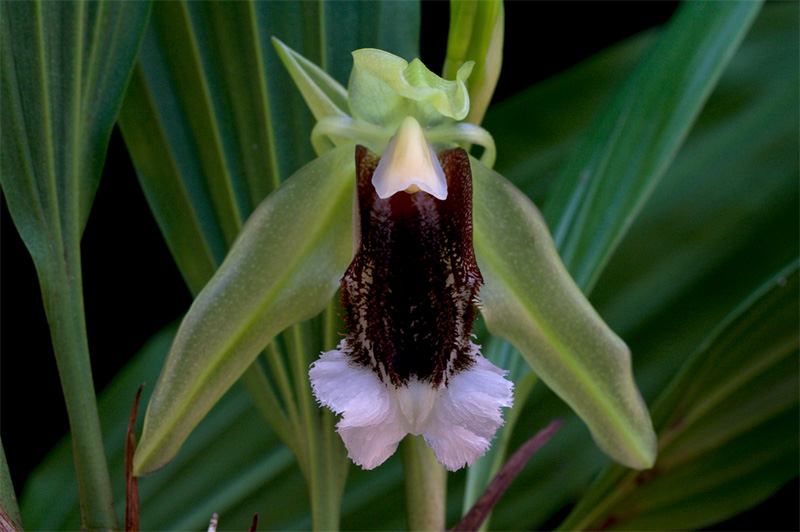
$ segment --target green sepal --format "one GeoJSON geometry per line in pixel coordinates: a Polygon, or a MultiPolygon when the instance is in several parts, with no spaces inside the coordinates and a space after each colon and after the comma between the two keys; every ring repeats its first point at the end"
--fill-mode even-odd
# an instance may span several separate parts
{"type": "Polygon", "coordinates": [[[469,96],[466,84],[474,63],[469,62],[460,67],[454,80],[445,80],[432,72],[417,58],[410,63],[390,53],[374,49],[363,49],[352,52],[354,63],[348,87],[349,110],[352,116],[358,120],[386,127],[393,133],[405,116],[413,116],[426,129],[454,120],[464,120],[469,110],[469,96]]]}
{"type": "Polygon", "coordinates": [[[516,347],[540,378],[586,422],[598,446],[613,459],[629,467],[643,469],[652,467],[656,456],[656,440],[649,414],[633,379],[630,352],[625,343],[604,323],[569,275],[560,259],[543,218],[531,201],[502,176],[472,159],[474,198],[474,242],[477,259],[486,285],[481,290],[482,312],[490,332],[507,340],[516,347]]]}
{"type": "Polygon", "coordinates": [[[351,204],[354,184],[353,145],[345,145],[303,167],[262,202],[247,222],[222,265],[197,297],[181,325],[149,404],[142,434],[134,460],[135,475],[143,475],[161,468],[171,460],[194,428],[218,400],[237,380],[278,333],[291,325],[314,316],[326,306],[338,289],[339,281],[351,258],[352,246],[351,204]]]}

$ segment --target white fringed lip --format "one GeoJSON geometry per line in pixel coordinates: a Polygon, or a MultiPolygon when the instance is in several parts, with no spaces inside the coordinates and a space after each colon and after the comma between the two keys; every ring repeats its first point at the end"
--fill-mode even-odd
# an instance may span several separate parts
{"type": "Polygon", "coordinates": [[[452,471],[471,465],[486,452],[497,430],[503,423],[501,408],[513,406],[513,384],[504,378],[505,372],[478,354],[472,367],[453,375],[447,384],[434,385],[413,379],[405,386],[398,386],[382,381],[376,373],[365,367],[352,363],[348,357],[345,341],[337,349],[324,353],[310,368],[309,374],[314,394],[319,403],[342,415],[337,427],[352,460],[365,469],[374,469],[395,452],[399,443],[407,434],[422,435],[440,463],[452,471]]]}

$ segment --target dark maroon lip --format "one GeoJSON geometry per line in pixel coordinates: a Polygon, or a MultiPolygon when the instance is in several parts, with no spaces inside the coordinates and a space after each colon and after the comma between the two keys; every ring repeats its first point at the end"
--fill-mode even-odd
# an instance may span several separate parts
{"type": "Polygon", "coordinates": [[[473,365],[475,348],[468,338],[473,325],[478,290],[483,281],[475,259],[472,237],[472,179],[467,152],[459,148],[443,151],[438,156],[447,180],[448,194],[446,200],[439,200],[425,192],[397,193],[386,199],[378,198],[371,179],[380,158],[361,145],[356,147],[357,188],[360,235],[357,252],[342,280],[342,301],[348,333],[345,342],[348,354],[353,362],[371,368],[382,380],[386,379],[398,387],[415,378],[433,385],[447,384],[448,377],[473,365]]]}

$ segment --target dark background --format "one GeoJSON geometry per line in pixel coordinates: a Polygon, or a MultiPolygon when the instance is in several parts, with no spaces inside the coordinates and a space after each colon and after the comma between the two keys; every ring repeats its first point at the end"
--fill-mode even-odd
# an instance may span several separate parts
{"type": "MultiPolygon", "coordinates": [[[[112,135],[103,176],[82,241],[86,321],[96,389],[101,390],[148,338],[181,315],[192,302],[148,209],[121,138],[116,128],[112,135]]],[[[13,225],[3,199],[0,209],[0,354],[0,433],[12,476],[19,494],[27,476],[69,428],[34,266],[13,225]]],[[[676,6],[676,2],[506,2],[505,66],[493,101],[499,101],[536,82],[560,72],[617,41],[668,20],[676,6]],[[526,68],[510,73],[515,61],[525,61],[526,68]]],[[[711,530],[797,530],[798,483],[796,479],[760,506],[715,527],[711,530]]],[[[447,2],[424,2],[422,9],[421,59],[432,71],[440,71],[445,52],[449,6],[447,2]]]]}

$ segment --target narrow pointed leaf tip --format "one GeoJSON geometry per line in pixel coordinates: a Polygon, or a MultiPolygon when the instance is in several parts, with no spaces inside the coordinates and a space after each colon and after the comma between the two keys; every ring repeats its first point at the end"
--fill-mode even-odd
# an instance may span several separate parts
{"type": "Polygon", "coordinates": [[[396,128],[406,116],[414,116],[426,129],[446,122],[463,120],[469,112],[469,98],[466,82],[473,68],[473,62],[467,62],[459,68],[455,80],[445,80],[432,72],[417,58],[408,64],[404,59],[383,51],[374,49],[363,49],[352,52],[354,63],[348,87],[348,98],[351,115],[356,119],[382,126],[396,128]]]}
{"type": "Polygon", "coordinates": [[[315,118],[319,120],[331,116],[345,116],[347,107],[347,91],[334,79],[322,69],[289,47],[276,37],[272,37],[273,44],[284,66],[289,73],[315,118]]]}

